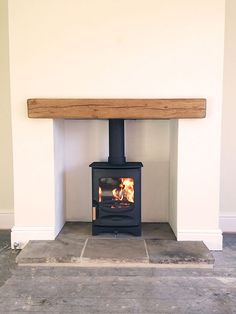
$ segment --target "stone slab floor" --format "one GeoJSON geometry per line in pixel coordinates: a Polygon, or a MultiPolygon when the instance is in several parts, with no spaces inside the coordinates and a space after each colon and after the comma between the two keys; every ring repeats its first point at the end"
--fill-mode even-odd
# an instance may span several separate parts
{"type": "Polygon", "coordinates": [[[10,249],[10,231],[0,231],[0,313],[79,313],[83,314],[90,313],[162,313],[187,313],[191,314],[200,313],[209,314],[213,313],[224,314],[236,313],[236,234],[224,235],[224,252],[214,252],[215,264],[213,269],[185,269],[131,268],[89,268],[67,267],[51,267],[43,266],[39,267],[23,266],[17,266],[15,260],[17,253],[10,249]]]}
{"type": "Polygon", "coordinates": [[[91,267],[106,266],[114,267],[114,265],[124,267],[144,266],[151,267],[155,265],[158,267],[166,267],[166,263],[170,267],[178,267],[183,264],[187,267],[195,267],[213,268],[214,259],[211,253],[203,242],[191,241],[177,241],[173,232],[168,223],[142,223],[142,236],[138,237],[128,234],[116,234],[112,233],[93,236],[91,234],[91,223],[79,222],[67,222],[55,240],[51,241],[42,240],[38,241],[30,241],[23,249],[16,259],[18,265],[34,266],[36,263],[39,266],[57,264],[66,264],[72,266],[91,267]]]}

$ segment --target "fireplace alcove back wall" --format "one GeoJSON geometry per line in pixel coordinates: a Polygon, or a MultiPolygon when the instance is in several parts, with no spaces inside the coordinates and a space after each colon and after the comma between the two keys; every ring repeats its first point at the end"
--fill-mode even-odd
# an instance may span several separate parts
{"type": "MultiPolygon", "coordinates": [[[[163,121],[153,120],[146,121],[138,120],[127,120],[125,123],[125,130],[126,156],[128,161],[134,161],[141,160],[144,165],[142,172],[142,221],[147,222],[152,222],[157,221],[164,222],[168,221],[169,199],[169,154],[170,136],[169,132],[170,122],[167,120],[163,121]]],[[[88,164],[95,160],[100,161],[106,161],[108,154],[108,120],[94,120],[90,121],[76,120],[65,120],[64,125],[65,145],[64,149],[65,153],[65,178],[66,208],[66,221],[91,221],[91,169],[88,168],[88,164]]]]}

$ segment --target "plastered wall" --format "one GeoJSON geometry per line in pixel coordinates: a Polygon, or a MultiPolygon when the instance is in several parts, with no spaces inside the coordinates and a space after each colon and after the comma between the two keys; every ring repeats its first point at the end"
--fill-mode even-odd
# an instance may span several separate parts
{"type": "MultiPolygon", "coordinates": [[[[178,194],[172,205],[176,207],[176,212],[172,216],[178,235],[184,235],[181,239],[202,239],[211,232],[216,239],[216,243],[220,244],[218,225],[219,207],[219,168],[222,91],[224,20],[224,0],[146,0],[96,0],[92,1],[84,0],[59,1],[55,0],[9,0],[9,12],[11,92],[14,168],[15,227],[14,240],[18,239],[19,233],[24,234],[24,241],[32,237],[31,230],[35,231],[39,227],[45,238],[51,238],[52,234],[48,235],[48,230],[55,230],[56,213],[55,164],[53,122],[51,120],[27,119],[26,99],[36,97],[147,98],[204,97],[208,99],[207,118],[202,120],[185,120],[178,123],[177,151],[172,166],[177,168],[177,187],[171,192],[178,194]]],[[[144,209],[145,219],[164,218],[165,214],[160,205],[166,203],[160,202],[154,214],[153,197],[156,188],[156,178],[160,179],[163,175],[164,186],[169,185],[164,165],[168,160],[169,148],[168,121],[154,122],[127,121],[127,159],[143,161],[145,168],[143,174],[144,209]],[[150,198],[147,184],[149,179],[152,181],[150,198]],[[155,174],[151,171],[155,165],[155,174]]],[[[105,159],[107,155],[107,131],[105,121],[93,122],[65,121],[65,144],[73,156],[65,156],[65,177],[68,189],[72,182],[80,184],[85,179],[84,188],[89,187],[90,175],[88,165],[91,161],[105,159]]],[[[81,206],[81,210],[89,205],[89,192],[75,195],[77,186],[73,186],[74,195],[66,195],[67,214],[75,215],[79,208],[71,207],[79,201],[84,202],[81,206]]],[[[167,188],[156,196],[158,202],[161,197],[166,200],[167,188]]],[[[171,181],[176,182],[174,174],[171,181]]]]}
{"type": "MultiPolygon", "coordinates": [[[[236,217],[236,194],[235,190],[236,184],[236,142],[235,138],[236,130],[235,118],[236,114],[235,86],[236,82],[236,0],[226,0],[226,13],[225,36],[225,45],[224,68],[224,86],[223,101],[222,124],[222,131],[221,176],[221,215],[232,215],[236,217]]],[[[234,228],[236,231],[236,226],[234,228]]],[[[235,220],[236,225],[236,219],[235,220]]]]}
{"type": "MultiPolygon", "coordinates": [[[[7,0],[1,0],[0,3],[0,213],[3,214],[9,214],[13,212],[13,179],[12,156],[12,145],[11,122],[10,92],[9,62],[8,22],[8,7],[7,0]]],[[[0,227],[4,227],[0,222],[0,227]]],[[[4,217],[1,215],[0,220],[4,217]]]]}
{"type": "MultiPolygon", "coordinates": [[[[125,121],[125,131],[126,155],[127,161],[142,161],[144,165],[142,169],[142,217],[143,221],[168,221],[169,197],[169,121],[125,121]]],[[[94,161],[107,161],[108,155],[108,121],[73,121],[65,121],[65,145],[66,201],[66,220],[76,220],[89,221],[91,218],[90,207],[91,209],[91,169],[87,166],[94,161]]]]}

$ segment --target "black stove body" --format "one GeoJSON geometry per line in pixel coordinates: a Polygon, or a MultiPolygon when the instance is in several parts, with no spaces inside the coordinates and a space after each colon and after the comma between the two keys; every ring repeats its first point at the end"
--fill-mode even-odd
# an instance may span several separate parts
{"type": "Polygon", "coordinates": [[[142,162],[126,162],[126,159],[124,155],[124,120],[120,119],[113,119],[109,121],[109,155],[108,162],[93,162],[90,166],[92,169],[92,234],[97,235],[101,233],[131,233],[137,236],[141,236],[141,174],[142,162]]]}

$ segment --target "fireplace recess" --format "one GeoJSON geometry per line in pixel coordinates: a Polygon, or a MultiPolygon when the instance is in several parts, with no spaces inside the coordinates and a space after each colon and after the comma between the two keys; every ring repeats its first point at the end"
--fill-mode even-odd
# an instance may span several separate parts
{"type": "Polygon", "coordinates": [[[92,169],[92,234],[95,235],[102,233],[131,233],[137,236],[141,236],[141,174],[142,162],[126,162],[124,151],[124,119],[109,119],[109,153],[108,162],[93,162],[90,166],[92,169]]]}
{"type": "Polygon", "coordinates": [[[63,98],[33,98],[27,100],[28,118],[64,119],[109,119],[109,155],[108,162],[93,162],[90,166],[92,169],[92,186],[93,208],[92,206],[93,227],[92,231],[94,235],[103,232],[130,232],[140,236],[141,233],[141,167],[143,166],[141,162],[126,162],[124,154],[124,119],[159,119],[188,119],[195,118],[200,119],[206,117],[206,98],[152,99],[91,99],[71,98],[67,99],[63,98]]]}

